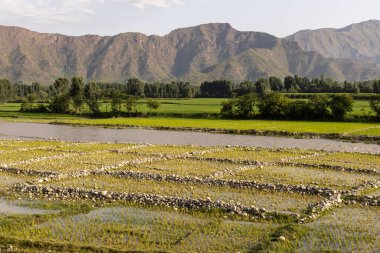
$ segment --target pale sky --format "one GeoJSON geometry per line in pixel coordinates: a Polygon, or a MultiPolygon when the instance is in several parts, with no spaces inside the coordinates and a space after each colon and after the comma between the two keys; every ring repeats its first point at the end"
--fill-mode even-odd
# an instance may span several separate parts
{"type": "Polygon", "coordinates": [[[313,29],[329,27],[340,28],[350,24],[373,19],[380,19],[380,0],[375,0],[0,0],[0,25],[18,26],[41,32],[60,33],[70,35],[96,34],[103,35],[113,35],[124,32],[139,32],[149,35],[153,34],[164,35],[177,28],[192,26],[210,22],[230,23],[234,28],[244,31],[260,31],[269,33],[279,37],[284,37],[302,29],[313,29]]]}

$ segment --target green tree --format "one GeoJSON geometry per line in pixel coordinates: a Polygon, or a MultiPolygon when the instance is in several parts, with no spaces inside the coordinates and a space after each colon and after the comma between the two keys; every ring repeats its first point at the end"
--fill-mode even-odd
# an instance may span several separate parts
{"type": "Polygon", "coordinates": [[[272,76],[272,77],[269,78],[269,83],[272,91],[281,91],[284,87],[284,85],[281,79],[277,77],[272,76]]]}
{"type": "Polygon", "coordinates": [[[156,110],[160,107],[161,103],[159,101],[151,99],[150,98],[147,102],[147,106],[151,113],[152,110],[156,110]]]}
{"type": "Polygon", "coordinates": [[[6,79],[0,79],[0,103],[4,103],[9,101],[12,99],[13,95],[13,89],[12,85],[10,81],[6,79]]]}
{"type": "Polygon", "coordinates": [[[80,114],[82,113],[82,109],[85,101],[84,94],[84,85],[83,78],[81,77],[73,77],[71,82],[70,93],[69,93],[71,98],[73,102],[74,109],[76,113],[80,114]]]}
{"type": "Polygon", "coordinates": [[[231,97],[233,85],[231,81],[225,80],[216,80],[211,82],[207,81],[202,83],[200,87],[200,96],[202,97],[227,98],[231,97]]]}
{"type": "Polygon", "coordinates": [[[289,103],[289,99],[287,98],[282,94],[277,93],[273,93],[267,95],[263,97],[259,104],[259,109],[262,116],[267,117],[280,117],[285,116],[287,111],[287,107],[289,103]]]}
{"type": "Polygon", "coordinates": [[[293,89],[295,89],[296,85],[296,82],[294,77],[290,76],[286,76],[284,79],[284,86],[287,91],[289,91],[293,89]]]}
{"type": "Polygon", "coordinates": [[[27,95],[25,102],[24,100],[21,105],[20,111],[25,112],[31,112],[33,110],[34,104],[35,103],[37,99],[37,95],[34,93],[27,95]]]}
{"type": "Polygon", "coordinates": [[[230,118],[234,117],[245,118],[250,118],[254,116],[255,107],[257,104],[258,98],[256,94],[254,93],[250,93],[229,100],[227,101],[222,102],[221,115],[224,117],[230,118]]]}
{"type": "Polygon", "coordinates": [[[131,78],[133,79],[129,79],[127,83],[127,94],[131,95],[136,96],[144,97],[145,96],[144,91],[144,86],[145,86],[143,82],[142,82],[137,78],[131,78]]]}
{"type": "Polygon", "coordinates": [[[131,113],[132,111],[137,114],[138,106],[138,97],[136,96],[127,96],[127,98],[125,102],[126,103],[125,105],[128,112],[131,113]]]}
{"type": "Polygon", "coordinates": [[[350,95],[344,94],[340,94],[338,95],[333,95],[330,102],[330,106],[332,113],[333,117],[337,119],[343,119],[347,112],[353,111],[352,110],[354,101],[352,96],[350,95]]]}
{"type": "Polygon", "coordinates": [[[237,96],[241,96],[252,92],[256,92],[256,88],[255,84],[251,81],[245,81],[243,82],[238,84],[233,91],[233,93],[237,95],[237,96]]]}
{"type": "Polygon", "coordinates": [[[258,95],[262,97],[271,92],[270,85],[269,86],[269,81],[267,79],[261,78],[255,82],[256,92],[258,95]]]}
{"type": "Polygon", "coordinates": [[[380,95],[378,95],[374,97],[370,100],[370,105],[372,109],[376,114],[379,119],[380,119],[380,95]]]}
{"type": "Polygon", "coordinates": [[[328,118],[330,113],[329,111],[329,107],[330,101],[328,96],[324,94],[322,95],[318,95],[310,99],[311,112],[314,118],[319,119],[323,119],[328,118]]]}
{"type": "Polygon", "coordinates": [[[70,113],[70,109],[71,99],[69,95],[67,94],[61,94],[63,95],[56,96],[53,98],[49,105],[49,108],[51,112],[56,113],[70,113]]]}
{"type": "Polygon", "coordinates": [[[89,107],[91,111],[95,114],[99,114],[100,111],[99,106],[99,101],[101,97],[101,91],[98,85],[94,82],[90,82],[85,86],[84,93],[85,100],[89,107]]]}
{"type": "Polygon", "coordinates": [[[53,85],[53,92],[54,94],[59,96],[65,94],[69,91],[70,85],[70,81],[66,78],[59,78],[57,79],[56,79],[53,85]]]}
{"type": "Polygon", "coordinates": [[[227,101],[224,101],[220,104],[222,105],[221,112],[222,117],[231,118],[236,116],[235,110],[236,100],[237,99],[231,99],[227,101]]]}
{"type": "Polygon", "coordinates": [[[373,83],[373,92],[379,94],[380,92],[380,80],[375,80],[373,83]]]}
{"type": "Polygon", "coordinates": [[[117,90],[112,90],[111,95],[110,93],[111,101],[111,110],[113,114],[118,115],[121,113],[122,109],[122,104],[125,97],[124,94],[117,90]]]}
{"type": "Polygon", "coordinates": [[[310,101],[298,100],[292,100],[294,101],[290,101],[287,106],[286,115],[289,118],[297,119],[301,119],[312,118],[313,117],[311,105],[310,101]]]}
{"type": "Polygon", "coordinates": [[[257,95],[253,93],[249,93],[249,94],[244,95],[236,98],[235,100],[236,100],[235,104],[237,108],[236,110],[237,114],[237,116],[244,118],[252,118],[250,117],[254,116],[254,110],[257,103],[258,99],[257,95]]]}

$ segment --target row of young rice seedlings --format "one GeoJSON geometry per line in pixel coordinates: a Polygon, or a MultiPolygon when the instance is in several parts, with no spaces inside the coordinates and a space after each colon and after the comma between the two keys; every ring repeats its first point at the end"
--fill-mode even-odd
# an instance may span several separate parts
{"type": "Polygon", "coordinates": [[[70,155],[69,153],[56,151],[44,150],[40,150],[35,150],[21,151],[14,153],[6,153],[0,154],[0,162],[2,166],[17,166],[15,165],[31,162],[37,161],[41,160],[41,161],[54,158],[59,158],[70,155]]]}
{"type": "Polygon", "coordinates": [[[91,143],[87,144],[81,143],[73,143],[73,145],[63,145],[52,150],[33,150],[17,152],[17,156],[16,153],[0,154],[0,158],[3,162],[5,166],[12,166],[24,169],[38,170],[43,171],[66,172],[76,172],[87,169],[93,169],[108,165],[116,165],[125,163],[132,162],[139,159],[141,156],[149,158],[149,153],[154,150],[160,150],[162,154],[169,154],[173,155],[184,154],[184,152],[196,152],[208,150],[206,148],[189,146],[178,148],[174,146],[167,146],[153,147],[140,145],[138,146],[134,146],[130,144],[111,144],[91,143]],[[135,149],[141,151],[141,153],[136,153],[135,149]],[[68,152],[79,152],[76,154],[71,154],[68,152]],[[102,155],[97,154],[96,152],[102,152],[102,155]],[[6,164],[6,162],[10,162],[10,164],[6,164]]]}
{"type": "Polygon", "coordinates": [[[135,154],[129,153],[103,152],[101,153],[77,154],[74,156],[63,157],[63,158],[47,160],[21,164],[17,165],[18,168],[25,169],[35,170],[40,171],[51,171],[61,173],[67,173],[80,172],[86,170],[93,170],[101,168],[108,165],[112,165],[116,166],[120,164],[132,162],[141,159],[141,156],[135,154]]]}
{"type": "MultiPolygon", "coordinates": [[[[186,176],[205,176],[215,171],[222,169],[231,169],[238,166],[233,164],[207,161],[201,161],[185,159],[178,159],[168,160],[165,158],[161,158],[146,156],[132,152],[113,152],[91,153],[65,154],[52,152],[40,151],[40,149],[37,157],[34,152],[24,152],[28,154],[27,160],[23,160],[25,156],[19,156],[19,163],[13,163],[16,168],[43,171],[49,171],[62,173],[79,172],[85,170],[92,170],[111,166],[110,169],[125,169],[123,165],[126,164],[132,164],[147,163],[145,168],[142,167],[138,170],[148,171],[153,173],[176,174],[186,176]],[[155,160],[153,162],[149,162],[150,157],[155,160]],[[113,168],[112,165],[116,166],[113,168]]],[[[14,161],[15,154],[7,154],[9,159],[14,161]]]]}
{"type": "Polygon", "coordinates": [[[188,152],[198,152],[203,151],[211,149],[208,147],[189,145],[185,146],[163,145],[147,145],[132,143],[106,143],[88,142],[84,143],[78,142],[49,141],[32,141],[10,140],[0,140],[0,153],[3,151],[13,151],[21,149],[27,150],[30,149],[51,149],[60,151],[83,152],[92,152],[97,151],[114,149],[115,150],[124,150],[133,147],[138,147],[142,150],[139,151],[144,154],[154,153],[158,153],[171,155],[175,155],[182,154],[188,152]]]}
{"type": "Polygon", "coordinates": [[[226,148],[225,150],[217,152],[207,153],[199,156],[205,158],[210,158],[223,159],[227,158],[234,161],[247,161],[270,162],[277,161],[282,159],[286,159],[296,157],[312,155],[319,154],[323,153],[319,151],[311,151],[295,149],[268,148],[241,147],[232,147],[230,148],[226,148]]]}
{"type": "Polygon", "coordinates": [[[147,173],[167,175],[173,175],[194,177],[198,177],[203,178],[208,176],[216,172],[226,170],[232,170],[236,169],[241,166],[239,165],[229,163],[209,161],[196,160],[190,159],[174,159],[170,160],[161,160],[144,163],[133,167],[129,166],[125,166],[117,169],[117,171],[135,171],[147,173]]]}
{"type": "Polygon", "coordinates": [[[45,149],[49,148],[54,149],[62,149],[62,151],[75,150],[73,151],[85,152],[101,150],[105,149],[118,148],[123,148],[127,146],[134,146],[137,144],[125,143],[106,143],[88,142],[84,143],[80,142],[72,142],[60,141],[48,140],[44,141],[36,140],[0,140],[0,151],[5,151],[21,149],[34,149],[38,148],[45,149]]]}
{"type": "Polygon", "coordinates": [[[380,197],[380,188],[376,187],[378,188],[371,188],[364,190],[360,192],[360,195],[365,195],[375,197],[380,197]]]}
{"type": "MultiPolygon", "coordinates": [[[[144,155],[156,154],[167,155],[180,155],[188,153],[197,152],[202,152],[207,151],[211,149],[213,149],[213,147],[196,146],[192,145],[179,146],[169,145],[151,145],[144,147],[137,150],[135,151],[137,152],[144,155]]],[[[219,148],[222,149],[224,148],[219,148]]]]}
{"type": "Polygon", "coordinates": [[[122,250],[152,250],[185,252],[192,251],[202,252],[209,251],[247,251],[268,235],[270,231],[279,225],[268,223],[253,223],[225,220],[209,215],[201,215],[170,211],[156,207],[152,209],[126,205],[117,207],[99,208],[87,214],[80,214],[64,218],[57,217],[41,224],[37,224],[19,231],[13,231],[14,235],[31,240],[43,240],[47,238],[54,242],[66,242],[109,247],[122,250]]]}
{"type": "Polygon", "coordinates": [[[375,154],[353,153],[330,152],[327,155],[315,158],[298,159],[293,162],[302,163],[316,165],[325,165],[338,166],[356,169],[371,169],[380,170],[380,155],[375,154]]]}
{"type": "Polygon", "coordinates": [[[300,243],[297,252],[377,252],[380,247],[380,207],[344,206],[321,217],[316,221],[306,225],[310,230],[300,243]]]}
{"type": "Polygon", "coordinates": [[[348,190],[354,187],[362,184],[368,181],[372,181],[380,178],[380,177],[366,174],[355,173],[342,171],[338,171],[326,169],[316,169],[303,167],[289,166],[266,166],[262,168],[257,167],[231,175],[226,175],[222,178],[233,180],[246,180],[264,183],[273,183],[297,185],[309,185],[321,187],[325,187],[338,190],[348,190]]]}
{"type": "Polygon", "coordinates": [[[71,187],[77,188],[94,189],[100,191],[105,190],[111,192],[121,192],[143,194],[150,194],[173,197],[180,197],[194,199],[210,199],[216,201],[220,200],[226,202],[238,203],[250,206],[255,206],[261,208],[265,208],[270,211],[283,211],[300,212],[310,204],[320,201],[323,197],[311,195],[305,195],[272,191],[248,189],[237,189],[225,187],[213,187],[205,185],[196,185],[163,181],[141,180],[136,180],[128,178],[118,178],[110,176],[89,176],[81,178],[76,178],[50,182],[44,183],[47,185],[66,188],[71,187]]]}
{"type": "MultiPolygon", "coordinates": [[[[81,150],[81,146],[77,151],[79,152],[73,154],[73,146],[75,148],[79,147],[75,145],[63,145],[58,147],[46,149],[46,146],[44,146],[39,149],[38,148],[34,149],[25,149],[20,150],[16,148],[17,152],[8,152],[0,153],[0,161],[3,166],[17,166],[18,164],[22,164],[42,161],[47,160],[52,160],[82,154],[84,150],[81,150]]],[[[107,150],[114,150],[112,148],[116,147],[115,145],[109,145],[86,150],[87,153],[106,152],[107,150]],[[108,149],[103,148],[108,147],[108,149]]],[[[126,146],[126,145],[120,146],[116,146],[120,148],[127,148],[132,146],[126,146]]]]}

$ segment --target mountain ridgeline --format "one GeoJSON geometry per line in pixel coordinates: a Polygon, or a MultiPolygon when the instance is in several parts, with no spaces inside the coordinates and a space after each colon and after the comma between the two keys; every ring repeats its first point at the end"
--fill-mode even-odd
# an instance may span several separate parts
{"type": "Polygon", "coordinates": [[[226,79],[237,81],[272,76],[283,77],[287,75],[296,75],[314,77],[325,75],[337,80],[360,80],[375,79],[380,76],[380,50],[379,37],[373,33],[380,34],[379,22],[371,21],[362,29],[359,24],[339,30],[327,30],[329,35],[319,35],[320,31],[315,31],[316,35],[311,31],[298,33],[290,37],[281,39],[266,33],[237,31],[228,24],[207,24],[194,27],[178,29],[164,36],[148,36],[138,33],[124,33],[113,36],[98,36],[94,35],[78,36],[68,36],[57,34],[47,34],[34,32],[21,28],[0,26],[0,77],[8,79],[14,82],[51,84],[57,77],[83,76],[90,80],[125,82],[129,79],[135,77],[148,82],[180,80],[198,84],[205,80],[226,79]],[[360,36],[361,41],[350,39],[358,33],[347,33],[349,29],[362,32],[360,36]],[[347,40],[342,38],[335,34],[346,34],[347,40]],[[347,48],[351,49],[357,53],[349,53],[347,48]],[[367,33],[374,35],[368,38],[367,33]],[[345,45],[338,45],[341,41],[345,45]]]}
{"type": "Polygon", "coordinates": [[[380,21],[374,20],[364,22],[350,25],[344,28],[338,29],[332,29],[330,28],[314,30],[306,30],[300,31],[288,37],[289,40],[296,41],[303,50],[317,52],[326,57],[351,59],[356,60],[363,60],[380,64],[380,21]]]}

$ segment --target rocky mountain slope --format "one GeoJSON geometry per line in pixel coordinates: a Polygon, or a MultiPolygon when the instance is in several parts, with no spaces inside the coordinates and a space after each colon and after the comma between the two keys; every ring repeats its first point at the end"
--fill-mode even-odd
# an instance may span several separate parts
{"type": "Polygon", "coordinates": [[[338,29],[330,29],[330,28],[315,30],[306,30],[300,31],[288,37],[289,40],[296,41],[303,50],[310,51],[315,51],[326,57],[339,58],[344,58],[358,60],[368,60],[376,63],[380,63],[380,21],[376,20],[372,20],[364,22],[350,25],[344,28],[338,29]]]}
{"type": "Polygon", "coordinates": [[[21,28],[0,26],[0,77],[9,79],[15,82],[40,82],[44,84],[51,84],[56,77],[79,75],[91,80],[114,81],[124,82],[130,78],[136,77],[146,81],[167,81],[180,79],[196,83],[206,80],[225,78],[237,81],[273,75],[282,77],[289,74],[295,74],[312,77],[324,74],[339,80],[359,80],[375,78],[380,75],[380,66],[373,62],[367,62],[360,59],[335,59],[323,56],[316,52],[306,52],[296,42],[285,39],[280,39],[266,33],[248,32],[241,32],[234,29],[228,24],[206,24],[199,26],[175,30],[165,36],[148,36],[138,33],[125,33],[114,36],[102,36],[91,35],[74,37],[57,34],[45,34],[34,32],[21,28]]]}

